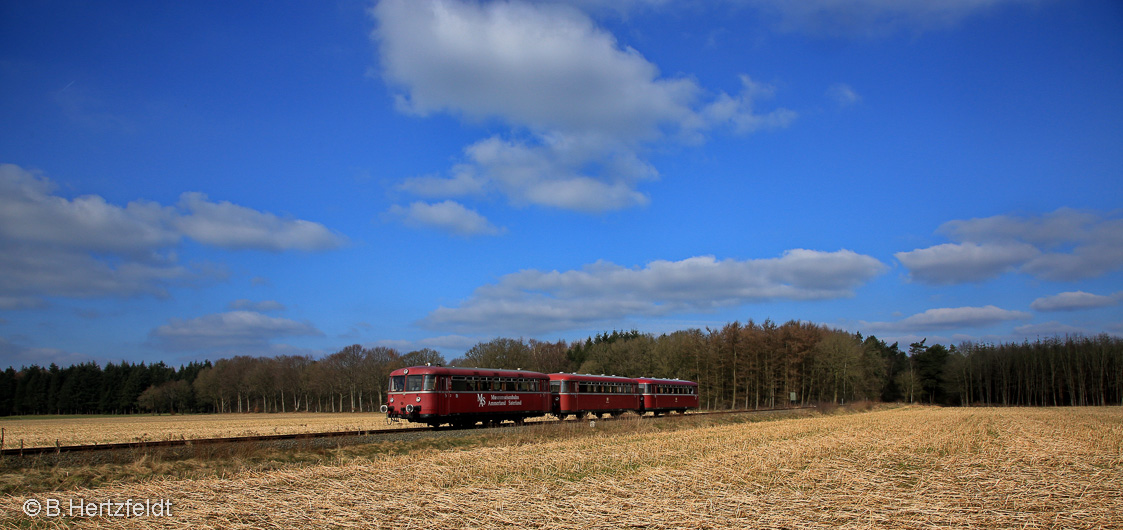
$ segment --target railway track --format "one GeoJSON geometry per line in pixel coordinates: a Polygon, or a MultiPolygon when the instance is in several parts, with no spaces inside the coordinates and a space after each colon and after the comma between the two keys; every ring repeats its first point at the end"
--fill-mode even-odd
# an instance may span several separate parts
{"type": "MultiPolygon", "coordinates": [[[[355,436],[371,436],[442,430],[451,430],[446,427],[417,427],[324,432],[244,436],[234,437],[157,440],[99,444],[40,446],[32,447],[8,448],[0,449],[0,456],[30,456],[80,452],[88,452],[122,450],[137,450],[198,445],[214,445],[234,443],[269,442],[288,440],[308,440],[355,436]]],[[[795,407],[797,408],[694,412],[684,415],[642,416],[646,419],[672,418],[688,416],[741,414],[775,412],[805,409],[814,407],[795,407]]],[[[497,427],[513,427],[517,424],[492,424],[497,427]]],[[[563,421],[584,421],[589,418],[577,418],[563,421]]],[[[613,421],[609,418],[597,418],[596,421],[613,421]]]]}

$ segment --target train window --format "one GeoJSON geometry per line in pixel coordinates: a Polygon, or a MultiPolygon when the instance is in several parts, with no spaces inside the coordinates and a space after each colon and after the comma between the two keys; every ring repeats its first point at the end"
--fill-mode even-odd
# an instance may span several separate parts
{"type": "Polygon", "coordinates": [[[423,376],[419,375],[407,375],[406,378],[406,385],[405,390],[408,392],[414,392],[422,390],[422,382],[423,376]]]}
{"type": "Polygon", "coordinates": [[[423,381],[423,390],[428,391],[432,391],[436,389],[436,376],[432,375],[425,375],[423,381]]]}
{"type": "Polygon", "coordinates": [[[390,392],[400,392],[404,390],[405,384],[405,376],[392,376],[390,379],[390,392]]]}
{"type": "Polygon", "coordinates": [[[451,391],[464,391],[468,390],[468,383],[465,377],[461,376],[453,376],[451,383],[451,391]]]}

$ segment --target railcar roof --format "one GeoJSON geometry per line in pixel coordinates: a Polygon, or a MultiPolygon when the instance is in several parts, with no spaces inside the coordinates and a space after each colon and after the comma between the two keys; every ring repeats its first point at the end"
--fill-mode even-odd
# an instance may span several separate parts
{"type": "Polygon", "coordinates": [[[608,382],[616,383],[625,382],[636,382],[636,379],[626,377],[616,376],[588,374],[564,373],[552,373],[548,375],[551,380],[566,381],[585,381],[608,382]]]}
{"type": "Polygon", "coordinates": [[[692,381],[673,379],[668,379],[650,378],[643,377],[639,378],[634,379],[641,383],[669,384],[690,385],[697,385],[697,383],[692,381]]]}
{"type": "Polygon", "coordinates": [[[546,374],[532,371],[479,368],[449,367],[437,366],[412,366],[391,371],[390,376],[405,375],[407,370],[409,375],[441,375],[464,376],[501,377],[516,378],[533,378],[537,379],[548,378],[546,374]]]}

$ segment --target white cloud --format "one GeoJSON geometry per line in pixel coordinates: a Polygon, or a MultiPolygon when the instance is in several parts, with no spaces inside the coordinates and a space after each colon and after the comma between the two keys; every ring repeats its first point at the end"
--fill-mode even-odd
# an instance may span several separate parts
{"type": "Polygon", "coordinates": [[[907,252],[900,252],[893,255],[910,270],[911,279],[925,283],[936,284],[948,284],[983,281],[1014,269],[1040,254],[1036,248],[1025,243],[983,244],[971,243],[953,244],[949,243],[907,252]]]}
{"type": "Polygon", "coordinates": [[[308,251],[332,250],[345,244],[345,238],[332,232],[321,224],[298,219],[285,219],[268,212],[262,212],[227,202],[210,202],[205,194],[190,192],[181,195],[178,206],[184,213],[173,218],[174,226],[185,235],[201,243],[232,249],[245,249],[275,251],[295,250],[308,251]]]}
{"type": "Polygon", "coordinates": [[[729,123],[737,133],[750,133],[758,130],[787,127],[798,117],[796,112],[786,109],[777,109],[763,115],[755,113],[754,108],[755,102],[772,97],[775,91],[773,86],[756,82],[746,75],[741,75],[742,91],[735,97],[722,93],[711,103],[702,110],[702,116],[706,118],[707,125],[729,123]]]}
{"type": "Polygon", "coordinates": [[[854,105],[861,102],[862,98],[850,85],[843,83],[837,83],[828,88],[827,92],[827,96],[836,103],[839,107],[846,107],[854,105]]]}
{"type": "Polygon", "coordinates": [[[378,43],[382,76],[397,91],[399,110],[423,116],[444,111],[471,121],[497,120],[509,128],[507,133],[480,140],[464,148],[465,160],[453,168],[451,178],[424,176],[407,179],[399,188],[428,197],[451,197],[496,190],[517,205],[535,205],[589,212],[597,212],[646,205],[647,197],[635,189],[639,183],[659,176],[643,156],[647,146],[670,137],[699,142],[704,132],[723,123],[740,132],[787,126],[796,114],[783,108],[758,115],[753,102],[771,95],[772,88],[743,77],[743,91],[735,97],[720,93],[711,104],[702,102],[704,91],[689,77],[663,77],[657,68],[634,49],[622,47],[612,34],[596,26],[588,16],[562,3],[423,1],[385,0],[371,10],[378,26],[371,37],[378,43]]]}
{"type": "Polygon", "coordinates": [[[379,41],[383,70],[388,81],[406,90],[400,97],[403,109],[423,115],[438,111],[461,113],[473,118],[500,118],[512,125],[544,130],[615,132],[631,136],[655,134],[654,127],[666,120],[680,121],[691,114],[689,104],[697,92],[696,84],[686,79],[659,79],[657,68],[632,49],[621,49],[612,35],[596,27],[588,17],[567,6],[513,2],[400,1],[382,1],[372,10],[379,23],[375,36],[379,41]]]}
{"type": "Polygon", "coordinates": [[[309,323],[268,316],[252,311],[232,311],[223,313],[212,314],[190,319],[171,318],[168,323],[152,330],[148,336],[156,346],[166,350],[176,351],[237,348],[268,349],[272,340],[283,337],[304,336],[323,336],[322,332],[309,323]]]}
{"type": "Polygon", "coordinates": [[[641,268],[626,268],[603,260],[566,272],[526,270],[504,276],[496,284],[481,286],[457,308],[440,307],[421,322],[425,327],[463,332],[543,333],[564,330],[634,316],[655,316],[679,312],[708,311],[716,308],[777,299],[810,300],[853,296],[854,290],[885,270],[885,266],[876,259],[846,250],[831,252],[795,249],[778,258],[740,261],[703,256],[676,261],[656,260],[641,268]]]}
{"type": "Polygon", "coordinates": [[[43,296],[80,297],[149,295],[164,296],[170,286],[205,282],[226,277],[220,267],[209,265],[182,266],[175,250],[186,236],[201,243],[231,248],[252,248],[272,250],[323,250],[340,246],[345,240],[317,223],[282,218],[226,202],[212,204],[201,194],[185,193],[176,207],[137,200],[121,207],[93,194],[70,199],[56,195],[56,187],[47,177],[11,164],[0,165],[0,271],[0,298],[8,308],[41,306],[43,296]]]}
{"type": "Polygon", "coordinates": [[[145,261],[123,261],[96,257],[80,250],[37,247],[33,245],[3,245],[4,251],[0,253],[0,294],[27,301],[44,297],[90,298],[91,297],[149,295],[165,297],[169,287],[211,282],[226,277],[226,273],[219,267],[200,265],[188,267],[177,264],[174,258],[159,259],[156,255],[145,261]]]}
{"type": "Polygon", "coordinates": [[[452,197],[468,195],[482,195],[485,191],[486,181],[475,177],[472,167],[466,165],[453,170],[454,176],[450,178],[445,178],[433,175],[420,176],[407,178],[397,188],[425,197],[452,197]]]}
{"type": "Polygon", "coordinates": [[[1002,215],[985,218],[949,221],[936,230],[957,242],[894,254],[909,269],[912,279],[926,283],[943,284],[985,280],[1013,270],[1046,280],[1069,281],[1095,277],[1123,268],[1123,220],[1118,212],[1099,212],[1063,208],[1047,214],[1023,217],[1002,215]]]}
{"type": "Polygon", "coordinates": [[[433,204],[418,202],[411,203],[408,208],[395,205],[389,210],[388,214],[399,219],[408,226],[434,228],[461,236],[488,235],[497,235],[503,233],[505,229],[495,227],[484,216],[454,201],[449,200],[439,203],[433,204]]]}
{"type": "Polygon", "coordinates": [[[1108,296],[1093,294],[1081,291],[1065,292],[1051,296],[1038,298],[1031,303],[1031,308],[1037,311],[1065,311],[1086,309],[1116,305],[1123,302],[1123,292],[1118,292],[1108,296]]]}
{"type": "Polygon", "coordinates": [[[1033,317],[1029,313],[1002,309],[992,305],[981,307],[967,307],[930,309],[922,313],[916,314],[895,322],[861,322],[861,327],[875,333],[884,331],[895,332],[920,332],[938,330],[950,330],[960,328],[971,328],[984,327],[1012,320],[1027,320],[1033,317]]]}
{"type": "Polygon", "coordinates": [[[133,255],[145,255],[152,249],[176,244],[181,237],[167,224],[174,214],[172,210],[154,203],[141,201],[132,202],[123,207],[107,203],[102,197],[94,195],[81,196],[71,200],[55,195],[56,185],[37,172],[27,170],[12,164],[0,164],[0,242],[7,244],[17,243],[133,255]]]}

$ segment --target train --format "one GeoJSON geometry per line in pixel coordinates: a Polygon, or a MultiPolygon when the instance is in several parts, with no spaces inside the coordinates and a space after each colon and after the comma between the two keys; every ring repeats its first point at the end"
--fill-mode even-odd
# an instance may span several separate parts
{"type": "Polygon", "coordinates": [[[380,409],[389,419],[428,424],[434,427],[445,425],[462,428],[476,425],[511,421],[519,424],[529,418],[550,415],[563,419],[572,415],[582,419],[589,415],[610,417],[629,412],[658,415],[697,409],[699,404],[697,383],[678,379],[639,378],[569,373],[546,374],[533,371],[433,366],[412,366],[391,371],[386,402],[380,409]]]}

